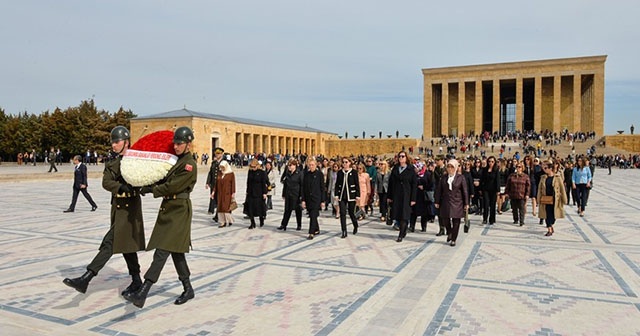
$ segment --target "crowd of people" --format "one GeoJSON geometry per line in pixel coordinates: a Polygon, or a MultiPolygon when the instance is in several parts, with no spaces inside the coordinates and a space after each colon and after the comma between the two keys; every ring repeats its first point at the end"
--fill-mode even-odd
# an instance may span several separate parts
{"type": "MultiPolygon", "coordinates": [[[[530,203],[531,214],[539,224],[547,227],[546,235],[551,237],[556,219],[564,217],[565,206],[575,206],[578,215],[585,215],[595,167],[602,164],[602,158],[585,156],[543,159],[534,153],[522,154],[517,150],[510,156],[455,155],[451,153],[444,155],[410,155],[408,151],[403,150],[389,158],[367,155],[328,158],[321,155],[315,157],[255,155],[249,162],[245,203],[241,206],[251,229],[264,226],[264,220],[271,207],[277,182],[282,188],[279,194],[284,201],[284,212],[278,230],[287,230],[291,215],[295,212],[296,230],[302,230],[303,211],[309,219],[308,240],[321,233],[317,220],[320,212],[331,210],[331,216],[341,223],[342,238],[347,238],[347,218],[352,225],[352,234],[357,234],[360,222],[368,218],[388,225],[399,231],[396,241],[401,242],[409,232],[414,232],[419,217],[421,231],[426,233],[427,223],[438,223],[437,236],[445,236],[450,246],[455,246],[460,225],[464,222],[468,228],[469,216],[478,216],[485,225],[494,225],[498,215],[511,210],[514,225],[524,226],[530,203]],[[276,167],[284,166],[284,171],[276,173],[276,167]]],[[[215,198],[225,199],[218,207],[218,213],[224,213],[226,219],[220,221],[220,228],[233,224],[228,204],[235,203],[235,187],[230,188],[225,176],[233,174],[231,164],[224,161],[223,151],[220,147],[216,152],[207,181],[207,187],[211,189],[210,213],[216,213],[215,198]],[[215,168],[224,162],[226,174],[215,168]]]]}

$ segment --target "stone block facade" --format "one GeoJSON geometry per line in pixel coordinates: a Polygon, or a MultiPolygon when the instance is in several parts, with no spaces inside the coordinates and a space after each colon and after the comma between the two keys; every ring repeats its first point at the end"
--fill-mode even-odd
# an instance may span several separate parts
{"type": "Polygon", "coordinates": [[[604,66],[607,55],[492,64],[423,69],[424,85],[423,135],[425,139],[445,135],[479,134],[485,131],[502,134],[512,131],[534,130],[539,131],[550,130],[557,133],[567,128],[570,132],[593,131],[602,136],[604,130],[604,66]]]}

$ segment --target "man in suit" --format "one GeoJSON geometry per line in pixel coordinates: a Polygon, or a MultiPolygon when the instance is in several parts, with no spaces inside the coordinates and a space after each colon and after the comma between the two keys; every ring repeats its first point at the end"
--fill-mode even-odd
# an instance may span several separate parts
{"type": "Polygon", "coordinates": [[[71,204],[68,209],[63,211],[65,213],[74,212],[79,192],[82,192],[84,196],[92,206],[91,211],[95,211],[97,208],[97,204],[93,200],[87,190],[88,185],[87,178],[87,169],[85,165],[81,163],[82,158],[79,154],[73,157],[73,162],[75,166],[74,173],[73,195],[71,204]]]}

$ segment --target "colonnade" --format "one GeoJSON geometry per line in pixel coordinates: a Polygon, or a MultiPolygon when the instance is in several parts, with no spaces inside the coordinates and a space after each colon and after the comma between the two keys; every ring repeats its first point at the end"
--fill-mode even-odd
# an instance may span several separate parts
{"type": "Polygon", "coordinates": [[[235,139],[235,147],[237,152],[260,153],[265,153],[269,154],[273,153],[288,154],[306,153],[312,155],[316,154],[318,151],[316,139],[309,137],[302,137],[288,136],[272,135],[236,132],[235,139]]]}
{"type": "Polygon", "coordinates": [[[426,138],[446,135],[479,134],[486,131],[504,134],[510,131],[539,131],[550,130],[557,133],[567,128],[570,132],[591,131],[601,134],[604,130],[604,63],[606,55],[580,58],[521,62],[431,69],[423,69],[424,81],[424,134],[426,138]]]}

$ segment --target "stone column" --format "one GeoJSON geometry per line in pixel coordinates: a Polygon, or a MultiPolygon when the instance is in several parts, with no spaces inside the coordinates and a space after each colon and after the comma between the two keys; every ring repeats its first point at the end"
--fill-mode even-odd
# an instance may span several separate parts
{"type": "Polygon", "coordinates": [[[425,140],[433,137],[433,110],[432,91],[433,93],[432,83],[424,76],[424,90],[423,95],[424,99],[423,112],[423,135],[425,140]]]}
{"type": "Polygon", "coordinates": [[[440,135],[449,135],[449,98],[448,83],[444,82],[442,85],[442,100],[441,107],[442,105],[441,118],[441,124],[440,135]]]}
{"type": "Polygon", "coordinates": [[[458,114],[457,118],[458,128],[458,136],[463,135],[461,134],[466,134],[465,121],[465,115],[466,107],[465,100],[466,102],[465,86],[465,82],[461,80],[458,84],[458,114]]]}
{"type": "Polygon", "coordinates": [[[552,128],[553,132],[561,132],[561,115],[562,111],[561,110],[562,106],[561,104],[562,92],[561,87],[562,85],[561,80],[561,76],[557,75],[554,78],[554,90],[553,117],[553,123],[552,128]]]}
{"type": "Polygon", "coordinates": [[[239,139],[237,145],[236,151],[239,152],[245,152],[244,147],[244,134],[245,133],[241,132],[239,134],[239,139]]]}
{"type": "Polygon", "coordinates": [[[493,110],[492,108],[493,115],[493,120],[492,124],[493,132],[500,132],[500,79],[493,79],[493,110]]]}
{"type": "Polygon", "coordinates": [[[518,131],[523,131],[523,121],[524,117],[523,106],[523,77],[516,77],[516,103],[515,124],[516,122],[515,129],[518,131]]]}
{"type": "Polygon", "coordinates": [[[594,75],[594,79],[593,90],[594,95],[592,113],[590,122],[591,126],[590,129],[582,129],[586,132],[595,131],[598,138],[604,135],[604,86],[605,77],[604,68],[604,63],[601,67],[594,75]]]}
{"type": "Polygon", "coordinates": [[[483,127],[483,103],[482,84],[482,80],[476,80],[475,89],[475,114],[474,125],[475,131],[477,135],[481,135],[484,130],[483,127]]]}
{"type": "Polygon", "coordinates": [[[572,118],[573,122],[572,127],[569,131],[573,133],[577,132],[581,130],[581,117],[582,103],[581,84],[582,82],[580,73],[574,73],[573,80],[573,116],[572,118]]]}
{"type": "Polygon", "coordinates": [[[536,76],[534,80],[535,89],[534,96],[534,131],[538,132],[541,131],[542,125],[541,127],[542,115],[542,77],[536,76]]]}

